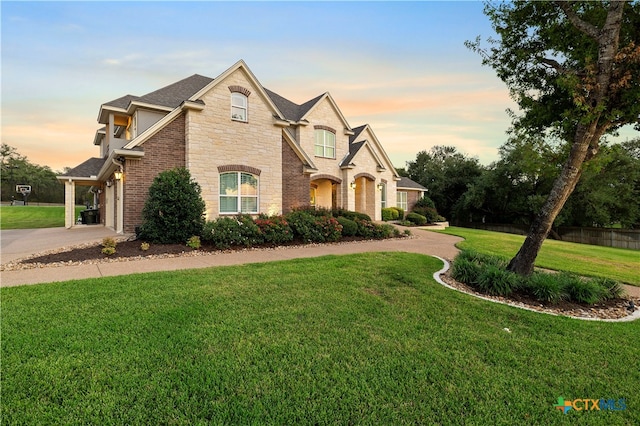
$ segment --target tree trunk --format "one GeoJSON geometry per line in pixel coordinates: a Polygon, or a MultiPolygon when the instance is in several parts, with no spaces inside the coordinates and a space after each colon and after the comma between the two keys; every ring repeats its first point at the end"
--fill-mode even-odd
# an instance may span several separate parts
{"type": "Polygon", "coordinates": [[[577,126],[570,154],[565,164],[539,214],[535,217],[525,241],[514,258],[510,262],[507,269],[521,275],[530,275],[533,271],[535,261],[539,251],[551,228],[555,219],[563,207],[566,201],[573,191],[581,175],[583,163],[597,154],[600,137],[604,134],[611,123],[607,121],[598,126],[602,111],[601,106],[607,101],[613,66],[613,59],[618,50],[619,34],[624,2],[610,2],[606,21],[601,31],[579,19],[572,11],[570,4],[563,2],[558,3],[576,27],[598,42],[599,47],[598,54],[596,81],[595,87],[587,97],[587,101],[591,109],[577,126]]]}

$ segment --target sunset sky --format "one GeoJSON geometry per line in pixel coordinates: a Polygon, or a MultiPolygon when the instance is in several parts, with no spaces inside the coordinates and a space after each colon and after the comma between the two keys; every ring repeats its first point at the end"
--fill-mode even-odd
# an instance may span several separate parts
{"type": "Polygon", "coordinates": [[[367,123],[371,125],[396,167],[404,167],[418,152],[439,145],[451,145],[487,164],[497,159],[497,148],[506,141],[505,132],[510,122],[505,110],[513,106],[506,88],[490,68],[480,66],[480,57],[464,47],[464,42],[480,35],[485,39],[493,34],[481,2],[56,2],[1,2],[2,46],[2,142],[15,147],[33,163],[50,166],[55,172],[100,154],[92,142],[96,130],[99,105],[127,94],[142,95],[196,73],[214,78],[242,58],[264,86],[299,104],[327,91],[331,93],[352,128],[367,123]]]}

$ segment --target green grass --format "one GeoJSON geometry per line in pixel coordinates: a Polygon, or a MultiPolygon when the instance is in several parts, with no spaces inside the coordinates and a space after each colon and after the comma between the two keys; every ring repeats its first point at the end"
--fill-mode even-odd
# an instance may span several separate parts
{"type": "Polygon", "coordinates": [[[488,302],[441,287],[431,277],[442,265],[438,260],[413,253],[371,253],[176,272],[154,273],[2,289],[2,417],[5,424],[506,424],[561,424],[576,423],[602,425],[640,424],[640,401],[637,397],[640,377],[640,327],[633,323],[597,323],[539,314],[488,302]],[[564,414],[553,407],[559,396],[568,399],[585,398],[626,399],[626,411],[575,411],[564,414]]]}
{"type": "MultiPolygon", "coordinates": [[[[31,229],[40,228],[61,227],[65,226],[64,210],[64,206],[0,206],[0,229],[31,229]]],[[[75,219],[79,216],[81,211],[86,208],[83,206],[75,206],[75,219]]]]}
{"type": "MultiPolygon", "coordinates": [[[[624,249],[565,242],[547,239],[543,244],[536,261],[536,266],[553,270],[573,272],[579,275],[610,278],[640,287],[640,252],[636,250],[624,249]]],[[[457,245],[461,249],[471,249],[483,253],[501,256],[510,259],[515,255],[524,241],[525,236],[459,227],[450,227],[443,231],[436,231],[452,235],[459,236],[465,239],[457,245]]]]}

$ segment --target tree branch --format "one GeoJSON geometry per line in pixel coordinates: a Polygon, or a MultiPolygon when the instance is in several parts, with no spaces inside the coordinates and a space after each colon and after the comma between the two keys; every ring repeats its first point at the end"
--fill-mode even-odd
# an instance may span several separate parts
{"type": "Polygon", "coordinates": [[[572,7],[574,3],[573,1],[555,1],[556,5],[563,10],[570,22],[577,28],[582,32],[597,41],[599,34],[599,29],[595,26],[581,19],[575,12],[572,7]]]}

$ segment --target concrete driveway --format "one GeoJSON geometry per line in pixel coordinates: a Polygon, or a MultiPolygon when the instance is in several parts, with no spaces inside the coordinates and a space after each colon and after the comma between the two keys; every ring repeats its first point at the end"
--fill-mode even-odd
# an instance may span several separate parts
{"type": "Polygon", "coordinates": [[[118,235],[112,230],[101,225],[84,225],[67,229],[63,227],[55,228],[4,230],[0,231],[0,263],[2,264],[38,253],[63,247],[98,241],[105,237],[110,236],[114,237],[118,235]]]}

